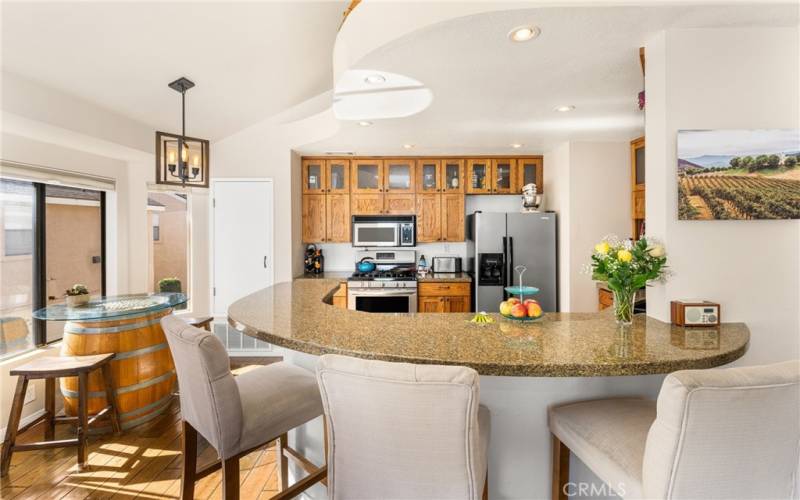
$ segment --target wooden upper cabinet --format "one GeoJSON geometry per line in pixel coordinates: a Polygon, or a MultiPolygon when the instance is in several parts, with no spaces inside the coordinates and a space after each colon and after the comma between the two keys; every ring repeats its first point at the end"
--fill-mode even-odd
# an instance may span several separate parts
{"type": "Polygon", "coordinates": [[[442,191],[449,193],[465,193],[465,173],[464,160],[443,160],[441,163],[441,175],[442,191]]]}
{"type": "Polygon", "coordinates": [[[351,160],[351,193],[379,193],[383,192],[384,187],[384,164],[383,160],[369,159],[351,160]]]}
{"type": "Polygon", "coordinates": [[[441,225],[442,241],[455,242],[465,241],[465,200],[463,194],[455,193],[441,195],[441,225]]]}
{"type": "Polygon", "coordinates": [[[325,241],[326,231],[326,196],[321,194],[304,194],[302,197],[302,238],[304,243],[315,243],[325,241]]]}
{"type": "Polygon", "coordinates": [[[384,196],[384,214],[414,214],[416,210],[415,200],[416,196],[414,194],[398,193],[386,193],[384,196]]]}
{"type": "Polygon", "coordinates": [[[531,183],[535,183],[539,194],[543,193],[543,162],[541,158],[524,158],[520,159],[517,159],[517,182],[516,191],[521,192],[524,186],[531,183]]]}
{"type": "Polygon", "coordinates": [[[350,194],[326,194],[326,230],[325,241],[330,242],[351,242],[350,194]]]}
{"type": "Polygon", "coordinates": [[[416,161],[412,159],[388,159],[384,161],[383,187],[385,192],[396,193],[414,193],[416,180],[415,171],[416,161]]]}
{"type": "Polygon", "coordinates": [[[355,193],[350,195],[351,207],[351,215],[378,215],[383,213],[384,207],[384,197],[382,193],[369,194],[361,194],[355,193]]]}
{"type": "Polygon", "coordinates": [[[350,160],[326,160],[325,179],[326,193],[333,194],[346,194],[350,192],[350,160]]]}
{"type": "Polygon", "coordinates": [[[487,194],[491,193],[492,184],[491,165],[491,161],[484,159],[469,159],[466,163],[466,192],[469,194],[487,194]]]}
{"type": "Polygon", "coordinates": [[[417,231],[417,242],[433,242],[441,240],[441,202],[442,196],[439,194],[417,194],[416,199],[417,231]]]}
{"type": "Polygon", "coordinates": [[[302,192],[308,194],[324,194],[326,187],[326,164],[325,160],[302,160],[302,192]]]}
{"type": "Polygon", "coordinates": [[[440,192],[442,188],[441,165],[441,160],[418,160],[417,164],[416,183],[416,193],[433,193],[440,192]]]}
{"type": "Polygon", "coordinates": [[[495,159],[491,161],[492,181],[492,193],[499,194],[510,194],[516,192],[516,184],[517,178],[516,163],[516,159],[495,159]]]}

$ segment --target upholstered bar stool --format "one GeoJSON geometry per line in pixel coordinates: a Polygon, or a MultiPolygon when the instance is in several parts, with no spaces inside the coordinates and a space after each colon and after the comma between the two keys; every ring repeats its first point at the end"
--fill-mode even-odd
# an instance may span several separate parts
{"type": "Polygon", "coordinates": [[[462,499],[476,500],[487,495],[487,452],[490,424],[489,410],[479,404],[478,372],[467,367],[422,365],[364,360],[327,354],[319,359],[317,372],[328,428],[328,493],[331,500],[372,499],[434,499],[439,500],[462,499]]]}
{"type": "Polygon", "coordinates": [[[665,377],[657,402],[639,399],[607,399],[564,405],[549,410],[549,424],[554,444],[553,499],[562,499],[573,493],[567,483],[570,450],[620,496],[625,498],[690,499],[744,499],[793,498],[800,442],[800,361],[791,361],[772,365],[722,369],[678,371],[665,377]]]}
{"type": "Polygon", "coordinates": [[[180,400],[183,431],[182,438],[183,467],[182,474],[182,499],[193,499],[195,481],[222,468],[224,499],[236,499],[239,495],[239,458],[273,441],[277,441],[281,483],[281,492],[273,498],[286,499],[294,497],[326,476],[327,466],[311,469],[308,460],[286,446],[286,432],[322,415],[321,400],[314,375],[303,369],[284,363],[277,363],[250,370],[234,377],[230,369],[230,361],[222,342],[208,331],[192,327],[178,317],[170,315],[161,320],[175,364],[180,390],[180,400]],[[197,470],[197,433],[201,434],[217,452],[220,460],[201,470],[197,470]],[[296,459],[310,474],[289,487],[287,483],[287,457],[296,459]]]}

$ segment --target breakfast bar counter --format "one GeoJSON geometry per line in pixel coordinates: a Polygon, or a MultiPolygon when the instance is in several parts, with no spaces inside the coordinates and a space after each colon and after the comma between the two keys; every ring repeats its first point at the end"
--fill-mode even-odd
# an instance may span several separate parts
{"type": "Polygon", "coordinates": [[[598,313],[549,313],[538,321],[521,323],[505,319],[493,313],[494,324],[471,324],[472,313],[375,314],[336,308],[329,304],[340,283],[339,279],[305,279],[301,278],[258,291],[232,304],[229,310],[229,324],[243,333],[275,345],[313,355],[334,353],[370,359],[427,364],[449,364],[470,366],[483,375],[551,377],[571,377],[661,374],[683,369],[708,368],[728,363],[742,356],[748,347],[749,331],[744,323],[726,323],[714,328],[684,329],[641,315],[636,315],[632,325],[624,329],[617,326],[610,311],[598,313]]]}
{"type": "MultiPolygon", "coordinates": [[[[371,359],[417,363],[470,365],[480,373],[480,400],[491,412],[489,451],[489,498],[513,500],[550,498],[551,441],[546,413],[551,406],[582,400],[613,397],[656,398],[665,374],[676,370],[721,366],[742,356],[748,348],[749,330],[743,323],[726,323],[717,328],[684,329],[640,315],[629,328],[618,328],[611,312],[546,314],[542,320],[521,324],[492,315],[496,322],[483,325],[470,323],[473,313],[431,313],[399,314],[369,313],[333,307],[330,303],[343,280],[338,275],[307,279],[301,278],[260,290],[232,304],[228,312],[231,327],[272,344],[285,361],[314,371],[318,354],[333,353],[371,359]]],[[[289,433],[289,442],[316,463],[323,463],[323,423],[318,420],[289,433]]],[[[571,482],[603,485],[577,458],[570,466],[571,482]]],[[[310,493],[310,498],[327,498],[322,487],[310,493]]]]}

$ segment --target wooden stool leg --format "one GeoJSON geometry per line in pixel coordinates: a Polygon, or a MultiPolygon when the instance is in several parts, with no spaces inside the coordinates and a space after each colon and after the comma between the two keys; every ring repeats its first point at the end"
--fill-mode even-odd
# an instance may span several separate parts
{"type": "Polygon", "coordinates": [[[284,433],[280,436],[276,442],[276,461],[278,465],[280,474],[279,477],[278,492],[282,491],[289,487],[288,480],[288,458],[285,451],[288,444],[288,435],[284,433]]]}
{"type": "Polygon", "coordinates": [[[223,461],[222,467],[223,496],[224,500],[239,500],[239,484],[240,478],[239,457],[232,457],[223,461]]]}
{"type": "Polygon", "coordinates": [[[121,431],[115,391],[113,387],[113,378],[110,365],[111,364],[107,363],[102,366],[102,372],[104,380],[106,397],[107,403],[110,408],[109,412],[112,428],[115,434],[120,435],[121,431]]]}
{"type": "Polygon", "coordinates": [[[45,381],[45,424],[44,437],[45,441],[49,441],[54,440],[55,434],[55,386],[56,378],[47,378],[45,381]]]}
{"type": "Polygon", "coordinates": [[[187,421],[182,421],[182,449],[183,461],[181,479],[181,500],[193,500],[196,477],[197,461],[197,432],[187,421]]]}
{"type": "Polygon", "coordinates": [[[78,442],[77,451],[79,468],[84,468],[87,460],[88,411],[88,373],[82,372],[78,375],[79,381],[79,401],[78,416],[78,427],[77,431],[78,437],[78,442]]]}
{"type": "Polygon", "coordinates": [[[0,458],[0,477],[5,477],[8,473],[13,450],[15,443],[27,388],[28,380],[26,376],[22,375],[18,377],[15,393],[12,402],[12,407],[7,426],[6,433],[2,448],[2,454],[0,458]]]}
{"type": "Polygon", "coordinates": [[[567,496],[565,487],[569,480],[569,466],[570,452],[569,448],[562,443],[555,435],[552,435],[553,445],[552,474],[552,500],[567,500],[567,496]]]}

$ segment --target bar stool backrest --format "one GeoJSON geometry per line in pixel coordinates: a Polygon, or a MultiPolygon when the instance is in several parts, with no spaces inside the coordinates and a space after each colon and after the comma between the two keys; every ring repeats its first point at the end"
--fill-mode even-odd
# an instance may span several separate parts
{"type": "Polygon", "coordinates": [[[239,390],[230,369],[230,359],[221,341],[211,333],[191,326],[174,315],[167,315],[161,321],[175,365],[178,378],[182,418],[190,424],[216,449],[222,459],[228,458],[238,453],[243,419],[239,390]]]}
{"type": "Polygon", "coordinates": [[[480,439],[478,426],[479,394],[478,373],[469,367],[418,365],[367,360],[326,354],[319,359],[317,377],[329,426],[328,493],[330,499],[403,498],[428,499],[480,498],[486,465],[479,449],[480,439]]]}
{"type": "Polygon", "coordinates": [[[657,417],[648,434],[643,465],[643,485],[646,498],[794,498],[800,448],[800,361],[791,361],[765,366],[740,367],[727,369],[678,371],[665,378],[657,402],[657,417]]]}

